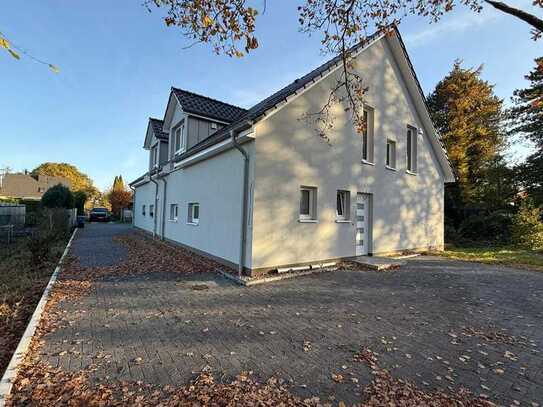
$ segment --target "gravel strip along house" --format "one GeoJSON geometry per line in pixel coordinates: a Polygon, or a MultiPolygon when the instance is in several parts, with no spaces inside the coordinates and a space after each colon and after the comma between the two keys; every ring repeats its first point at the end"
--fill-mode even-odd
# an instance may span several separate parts
{"type": "Polygon", "coordinates": [[[444,184],[454,181],[454,175],[440,139],[432,124],[423,94],[398,30],[394,28],[391,33],[374,35],[365,44],[354,47],[355,67],[367,84],[364,114],[368,128],[362,136],[355,131],[349,114],[340,105],[334,108],[334,128],[327,133],[330,139],[329,144],[315,133],[315,125],[302,119],[304,115],[322,109],[340,72],[341,58],[334,58],[247,110],[188,91],[172,88],[163,120],[150,118],[143,148],[149,151],[149,170],[130,184],[135,190],[134,225],[155,235],[215,259],[248,275],[256,275],[275,270],[316,267],[342,259],[366,255],[390,254],[410,250],[442,249],[444,222],[444,184]]]}

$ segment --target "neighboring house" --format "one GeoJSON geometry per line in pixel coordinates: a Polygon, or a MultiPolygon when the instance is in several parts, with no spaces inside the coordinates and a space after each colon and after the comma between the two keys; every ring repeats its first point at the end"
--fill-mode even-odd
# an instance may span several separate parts
{"type": "Polygon", "coordinates": [[[246,273],[255,274],[298,265],[316,265],[359,255],[396,253],[408,250],[442,249],[444,242],[444,184],[455,180],[442,143],[432,124],[422,91],[399,34],[396,29],[392,34],[374,36],[366,45],[355,47],[356,67],[368,86],[365,111],[367,130],[362,136],[354,130],[349,113],[338,107],[335,111],[335,126],[329,133],[331,146],[316,134],[314,128],[301,118],[303,114],[320,110],[326,102],[339,72],[340,58],[335,58],[247,110],[196,94],[172,88],[163,121],[150,118],[144,146],[150,153],[149,171],[131,184],[135,190],[134,225],[236,268],[242,264],[246,273]]]}
{"type": "Polygon", "coordinates": [[[11,198],[16,198],[34,200],[40,200],[44,193],[50,188],[55,185],[60,184],[70,187],[70,183],[68,179],[61,177],[57,177],[42,175],[35,177],[27,173],[9,173],[0,175],[0,197],[11,198]]]}

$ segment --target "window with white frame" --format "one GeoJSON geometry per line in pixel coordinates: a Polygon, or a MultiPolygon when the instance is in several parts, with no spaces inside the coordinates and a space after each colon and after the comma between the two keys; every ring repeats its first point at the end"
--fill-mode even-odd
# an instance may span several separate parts
{"type": "Polygon", "coordinates": [[[408,126],[407,129],[406,150],[407,156],[407,171],[414,173],[416,173],[417,169],[417,131],[414,127],[408,126]]]}
{"type": "Polygon", "coordinates": [[[195,225],[199,225],[199,203],[189,203],[188,206],[188,214],[187,223],[195,225]]]}
{"type": "Polygon", "coordinates": [[[300,220],[316,220],[317,218],[316,210],[317,206],[317,187],[306,187],[304,186],[300,188],[300,205],[299,216],[300,220]]]}
{"type": "Polygon", "coordinates": [[[342,221],[349,220],[350,216],[350,191],[344,190],[338,190],[336,198],[336,219],[342,221]]]}
{"type": "Polygon", "coordinates": [[[372,108],[365,106],[363,112],[364,128],[362,136],[362,161],[368,163],[373,163],[374,130],[374,111],[372,108]]]}
{"type": "Polygon", "coordinates": [[[149,208],[149,213],[150,217],[154,217],[154,205],[150,205],[149,208]]]}
{"type": "Polygon", "coordinates": [[[151,148],[151,167],[155,167],[158,166],[158,144],[151,148]]]}
{"type": "Polygon", "coordinates": [[[386,149],[386,166],[391,169],[396,169],[396,142],[392,140],[388,139],[390,140],[387,140],[386,149]]]}
{"type": "Polygon", "coordinates": [[[146,214],[146,205],[142,205],[142,215],[145,216],[146,214]]]}
{"type": "Polygon", "coordinates": [[[177,221],[178,219],[178,204],[170,204],[170,221],[177,221]]]}
{"type": "Polygon", "coordinates": [[[184,120],[182,123],[177,126],[174,130],[174,139],[175,153],[177,154],[182,152],[185,151],[185,147],[184,128],[184,120]]]}

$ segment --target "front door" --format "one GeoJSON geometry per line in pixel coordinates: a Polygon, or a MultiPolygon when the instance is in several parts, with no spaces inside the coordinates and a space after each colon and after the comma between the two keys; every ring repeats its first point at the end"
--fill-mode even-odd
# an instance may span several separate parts
{"type": "Polygon", "coordinates": [[[367,255],[369,251],[369,228],[370,224],[369,220],[370,194],[359,193],[357,194],[356,209],[356,234],[355,238],[356,256],[367,255]]]}

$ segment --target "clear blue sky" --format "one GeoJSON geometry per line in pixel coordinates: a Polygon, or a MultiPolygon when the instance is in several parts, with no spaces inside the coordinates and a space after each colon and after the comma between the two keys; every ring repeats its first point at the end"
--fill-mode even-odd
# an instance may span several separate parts
{"type": "MultiPolygon", "coordinates": [[[[239,60],[213,55],[206,45],[184,50],[185,40],[175,29],[165,27],[157,10],[150,15],[139,1],[94,1],[28,0],[24,2],[4,2],[0,16],[0,31],[20,47],[40,58],[59,66],[61,71],[58,75],[27,58],[17,61],[4,52],[0,53],[0,166],[7,165],[16,170],[31,169],[45,161],[72,163],[92,177],[99,188],[104,189],[111,184],[115,175],[122,174],[125,180],[132,180],[146,171],[147,155],[142,147],[148,116],[162,118],[171,85],[184,88],[242,106],[248,107],[323,62],[327,57],[321,55],[318,36],[310,38],[298,31],[296,7],[298,3],[291,0],[268,0],[267,12],[257,20],[260,48],[247,58],[239,60]]],[[[496,85],[496,93],[508,102],[513,90],[528,84],[522,77],[533,67],[533,59],[543,54],[543,41],[535,42],[530,39],[529,26],[486,7],[480,15],[460,8],[435,25],[411,16],[399,27],[426,94],[449,71],[455,59],[461,58],[467,67],[484,64],[483,77],[496,85]]],[[[515,0],[515,5],[532,10],[531,0],[515,0]]],[[[513,150],[516,158],[526,154],[527,149],[517,145],[513,150]]]]}

